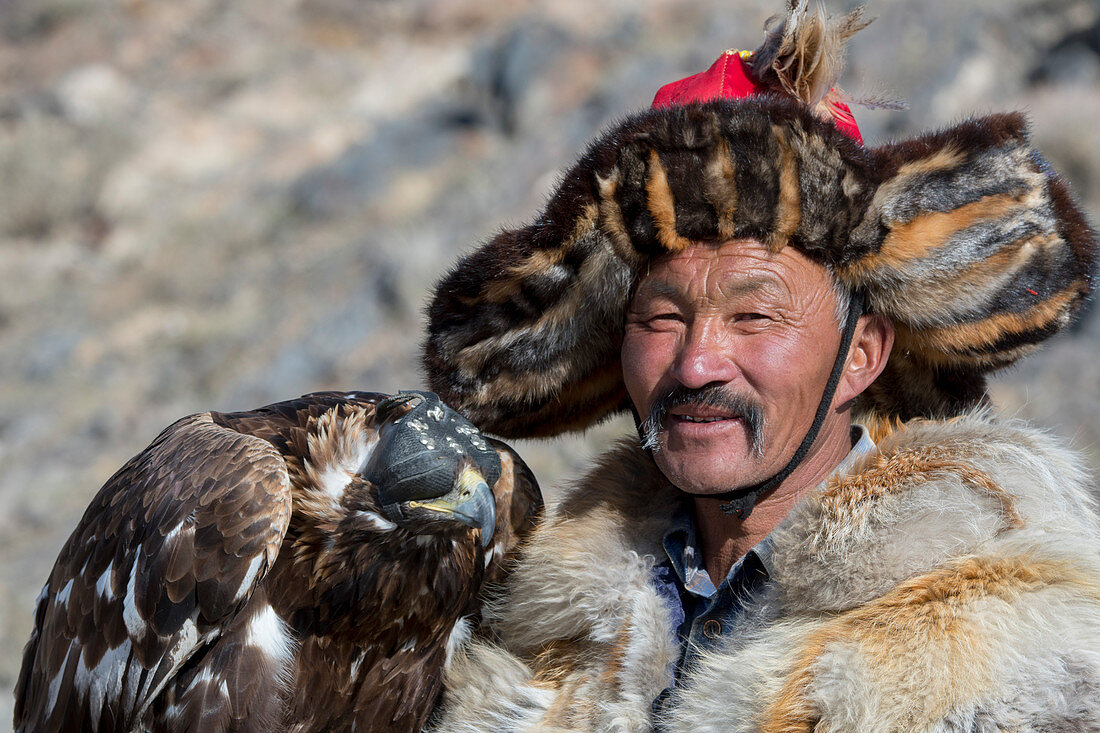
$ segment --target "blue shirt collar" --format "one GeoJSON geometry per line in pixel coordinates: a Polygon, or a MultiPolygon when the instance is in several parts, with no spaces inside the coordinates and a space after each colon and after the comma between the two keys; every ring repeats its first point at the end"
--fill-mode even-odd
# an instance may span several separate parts
{"type": "MultiPolygon", "coordinates": [[[[672,567],[678,576],[685,590],[695,595],[706,598],[713,596],[717,588],[705,568],[697,539],[690,502],[685,498],[673,516],[671,524],[663,539],[663,547],[672,567]]],[[[852,449],[830,474],[828,478],[850,473],[856,462],[877,449],[868,431],[863,425],[853,424],[852,429],[852,449]]],[[[771,561],[775,539],[774,530],[746,554],[753,554],[758,558],[766,573],[771,577],[771,561]]],[[[745,558],[741,558],[731,569],[728,577],[733,577],[739,570],[745,558]]]]}

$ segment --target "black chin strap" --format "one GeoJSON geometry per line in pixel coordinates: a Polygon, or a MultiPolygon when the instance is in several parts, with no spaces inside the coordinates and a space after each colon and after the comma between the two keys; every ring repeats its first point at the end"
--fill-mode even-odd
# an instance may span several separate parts
{"type": "Polygon", "coordinates": [[[841,377],[858,319],[863,314],[864,298],[862,291],[853,291],[850,296],[850,305],[839,349],[812,424],[797,450],[783,469],[769,479],[755,485],[717,494],[709,495],[728,501],[720,507],[725,513],[735,515],[741,521],[750,515],[760,496],[774,488],[787,478],[803,460],[816,439],[827,415],[841,377]]]}

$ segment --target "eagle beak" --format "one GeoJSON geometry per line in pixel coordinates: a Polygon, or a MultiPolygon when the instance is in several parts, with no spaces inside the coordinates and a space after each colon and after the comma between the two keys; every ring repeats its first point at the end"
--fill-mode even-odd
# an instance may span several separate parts
{"type": "Polygon", "coordinates": [[[419,508],[451,515],[459,522],[480,530],[481,545],[484,549],[490,542],[495,529],[496,517],[495,497],[482,475],[475,468],[467,467],[462,472],[454,489],[441,497],[424,501],[410,501],[406,504],[411,508],[419,508]]]}

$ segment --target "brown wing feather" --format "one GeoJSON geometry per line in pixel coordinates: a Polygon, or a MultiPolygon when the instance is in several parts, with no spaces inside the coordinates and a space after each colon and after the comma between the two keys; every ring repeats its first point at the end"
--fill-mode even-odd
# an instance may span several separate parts
{"type": "Polygon", "coordinates": [[[308,455],[307,437],[314,422],[323,414],[334,408],[349,404],[370,407],[389,396],[383,393],[367,392],[330,392],[310,393],[295,399],[272,404],[253,410],[230,413],[211,412],[211,417],[214,422],[241,433],[261,438],[275,446],[281,454],[301,457],[308,455]]]}
{"type": "Polygon", "coordinates": [[[542,515],[543,499],[537,480],[524,461],[504,442],[489,437],[488,441],[501,458],[502,472],[493,489],[497,505],[497,522],[491,549],[493,556],[487,566],[486,583],[497,584],[502,583],[511,568],[511,560],[542,515]]]}
{"type": "Polygon", "coordinates": [[[130,730],[172,674],[202,645],[210,642],[245,601],[276,557],[290,517],[290,485],[284,461],[272,444],[213,423],[209,414],[187,417],[170,426],[145,450],[114,475],[98,493],[59,556],[39,601],[34,632],[26,648],[16,691],[15,730],[79,731],[97,727],[99,731],[130,730]]]}

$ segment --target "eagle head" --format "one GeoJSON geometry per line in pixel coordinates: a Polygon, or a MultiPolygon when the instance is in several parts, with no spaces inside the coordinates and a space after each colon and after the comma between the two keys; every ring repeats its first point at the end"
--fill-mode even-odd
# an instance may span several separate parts
{"type": "Polygon", "coordinates": [[[491,487],[501,475],[501,459],[479,432],[465,417],[446,405],[434,393],[406,391],[378,404],[376,414],[380,424],[379,441],[361,475],[376,488],[378,501],[386,518],[415,533],[434,533],[464,525],[479,529],[482,548],[490,544],[496,524],[496,502],[491,487]]]}

